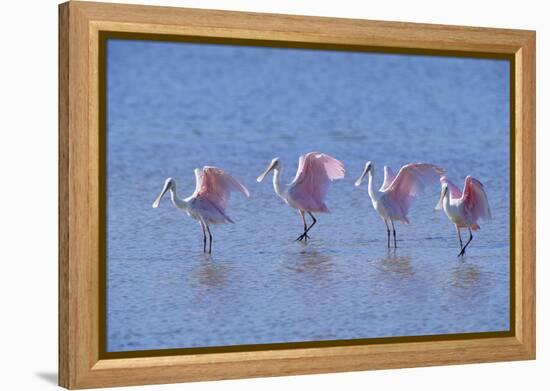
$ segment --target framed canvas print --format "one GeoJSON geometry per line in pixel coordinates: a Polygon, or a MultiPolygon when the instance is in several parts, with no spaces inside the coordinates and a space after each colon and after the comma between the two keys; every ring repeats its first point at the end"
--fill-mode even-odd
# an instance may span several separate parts
{"type": "Polygon", "coordinates": [[[59,316],[59,380],[65,388],[84,388],[529,359],[535,359],[535,32],[527,31],[81,2],[60,4],[59,185],[59,316]]]}

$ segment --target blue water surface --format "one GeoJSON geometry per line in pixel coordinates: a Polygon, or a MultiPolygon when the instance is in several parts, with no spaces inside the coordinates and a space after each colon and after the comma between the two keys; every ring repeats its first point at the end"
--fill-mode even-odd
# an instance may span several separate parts
{"type": "Polygon", "coordinates": [[[509,128],[509,62],[498,60],[174,43],[108,40],[107,53],[107,351],[119,351],[476,332],[508,330],[510,309],[509,128]],[[486,187],[493,214],[492,221],[482,223],[464,260],[456,259],[459,249],[454,227],[442,213],[433,212],[439,195],[439,185],[432,186],[412,207],[409,225],[397,224],[398,250],[387,251],[385,225],[372,209],[366,187],[357,188],[352,185],[368,159],[374,162],[377,183],[381,184],[384,164],[396,170],[407,162],[424,161],[446,166],[449,176],[461,188],[466,174],[480,179],[486,187]],[[317,149],[345,162],[346,179],[331,184],[327,204],[332,213],[319,215],[307,246],[294,241],[303,227],[298,213],[277,198],[269,181],[259,184],[255,179],[275,155],[282,159],[285,183],[293,179],[300,154],[317,149]],[[158,210],[150,207],[167,176],[177,180],[179,195],[185,198],[195,190],[193,168],[216,165],[236,176],[252,193],[249,199],[234,195],[226,212],[237,223],[213,227],[213,256],[203,255],[200,226],[164,198],[158,210]]]}

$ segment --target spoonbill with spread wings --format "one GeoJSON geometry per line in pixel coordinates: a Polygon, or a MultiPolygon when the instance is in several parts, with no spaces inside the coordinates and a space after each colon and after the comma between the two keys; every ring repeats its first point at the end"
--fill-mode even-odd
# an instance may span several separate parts
{"type": "Polygon", "coordinates": [[[282,165],[279,158],[274,158],[263,173],[256,180],[261,183],[267,175],[272,171],[274,172],[273,181],[273,186],[276,194],[285,201],[287,205],[298,210],[302,218],[304,229],[303,233],[295,240],[307,242],[309,237],[308,233],[317,221],[313,213],[318,213],[329,212],[325,200],[328,190],[331,181],[343,178],[345,174],[344,165],[338,160],[326,154],[317,152],[310,152],[299,157],[299,163],[296,175],[293,181],[288,185],[281,185],[282,165]],[[306,220],[305,213],[308,213],[313,222],[308,226],[306,220]]]}
{"type": "Polygon", "coordinates": [[[170,178],[166,179],[162,190],[152,205],[153,208],[157,208],[162,198],[167,191],[170,191],[171,199],[174,206],[184,211],[191,217],[198,221],[202,230],[203,238],[203,252],[207,253],[207,240],[206,233],[208,232],[209,240],[208,253],[212,252],[212,236],[209,224],[224,223],[234,223],[225,213],[225,211],[231,192],[235,191],[243,194],[249,198],[249,193],[247,189],[233,177],[219,168],[206,166],[201,169],[197,168],[194,170],[196,182],[196,187],[194,193],[187,198],[183,199],[178,198],[176,192],[176,183],[174,179],[170,178]]]}
{"type": "Polygon", "coordinates": [[[478,180],[468,175],[465,180],[463,191],[460,191],[460,189],[445,177],[441,177],[441,185],[442,189],[439,201],[435,209],[439,210],[443,209],[450,221],[454,223],[459,240],[461,250],[457,257],[463,256],[467,247],[473,239],[472,230],[476,231],[481,227],[476,223],[480,218],[487,220],[491,219],[491,214],[488,199],[483,184],[478,180]],[[463,246],[460,230],[462,228],[467,228],[470,234],[468,242],[463,246]]]}
{"type": "Polygon", "coordinates": [[[396,231],[394,225],[394,221],[401,221],[407,224],[409,223],[407,216],[412,202],[422,191],[427,186],[437,182],[440,177],[445,171],[443,168],[427,163],[414,163],[403,165],[396,176],[389,167],[384,166],[384,181],[379,190],[375,189],[374,180],[374,166],[370,161],[365,164],[363,172],[355,182],[355,186],[360,186],[365,176],[369,174],[368,192],[372,202],[373,207],[384,221],[387,231],[387,245],[390,249],[390,232],[388,221],[390,222],[393,230],[394,246],[396,249],[396,231]]]}

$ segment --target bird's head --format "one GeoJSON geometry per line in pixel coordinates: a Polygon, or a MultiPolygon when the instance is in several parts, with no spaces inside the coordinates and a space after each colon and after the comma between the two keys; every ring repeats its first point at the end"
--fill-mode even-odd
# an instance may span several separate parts
{"type": "Polygon", "coordinates": [[[280,163],[279,160],[281,160],[277,157],[275,157],[269,164],[264,172],[257,178],[257,182],[262,182],[267,175],[273,170],[280,167],[280,163]]]}
{"type": "Polygon", "coordinates": [[[374,170],[374,166],[371,161],[367,161],[369,162],[366,162],[363,172],[361,174],[355,182],[355,186],[359,186],[361,185],[363,181],[365,176],[370,172],[372,173],[374,170]]]}
{"type": "Polygon", "coordinates": [[[160,193],[157,197],[152,205],[153,208],[157,208],[159,205],[161,200],[165,193],[169,190],[174,190],[176,185],[175,180],[170,177],[166,179],[162,189],[160,193]]]}

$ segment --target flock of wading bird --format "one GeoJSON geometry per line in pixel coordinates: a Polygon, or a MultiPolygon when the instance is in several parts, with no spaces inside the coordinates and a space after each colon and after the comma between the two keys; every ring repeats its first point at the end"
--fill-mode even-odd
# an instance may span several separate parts
{"type": "MultiPolygon", "coordinates": [[[[491,218],[488,200],[482,182],[467,175],[462,191],[444,176],[445,170],[441,167],[427,163],[412,163],[403,165],[396,176],[388,166],[384,166],[384,181],[380,188],[376,189],[374,183],[374,166],[369,160],[354,185],[359,187],[368,174],[368,191],[373,207],[385,223],[387,232],[387,247],[391,246],[390,223],[393,234],[393,246],[397,248],[397,241],[394,220],[409,224],[407,216],[412,202],[426,186],[441,181],[441,194],[435,209],[443,209],[449,219],[455,226],[460,245],[458,257],[463,256],[473,238],[472,231],[479,229],[478,220],[491,218]],[[470,237],[464,246],[460,235],[462,227],[468,229],[470,237]]],[[[289,206],[298,210],[303,222],[303,233],[295,240],[307,243],[310,231],[317,221],[313,213],[329,212],[325,200],[331,181],[344,178],[345,170],[342,162],[324,153],[312,152],[300,156],[297,172],[292,182],[287,185],[281,184],[282,165],[279,158],[274,158],[263,173],[256,180],[261,183],[269,173],[273,172],[273,186],[276,194],[289,206]],[[306,220],[306,213],[313,219],[309,225],[306,220]]],[[[209,224],[233,222],[225,213],[226,208],[231,192],[239,192],[248,197],[250,192],[238,181],[220,168],[206,166],[201,169],[195,169],[196,187],[192,195],[184,199],[177,198],[175,179],[167,178],[161,191],[152,206],[157,209],[164,194],[170,191],[172,203],[177,207],[199,222],[203,236],[203,252],[212,253],[212,235],[209,224]],[[209,239],[207,248],[207,233],[209,239]]]]}

